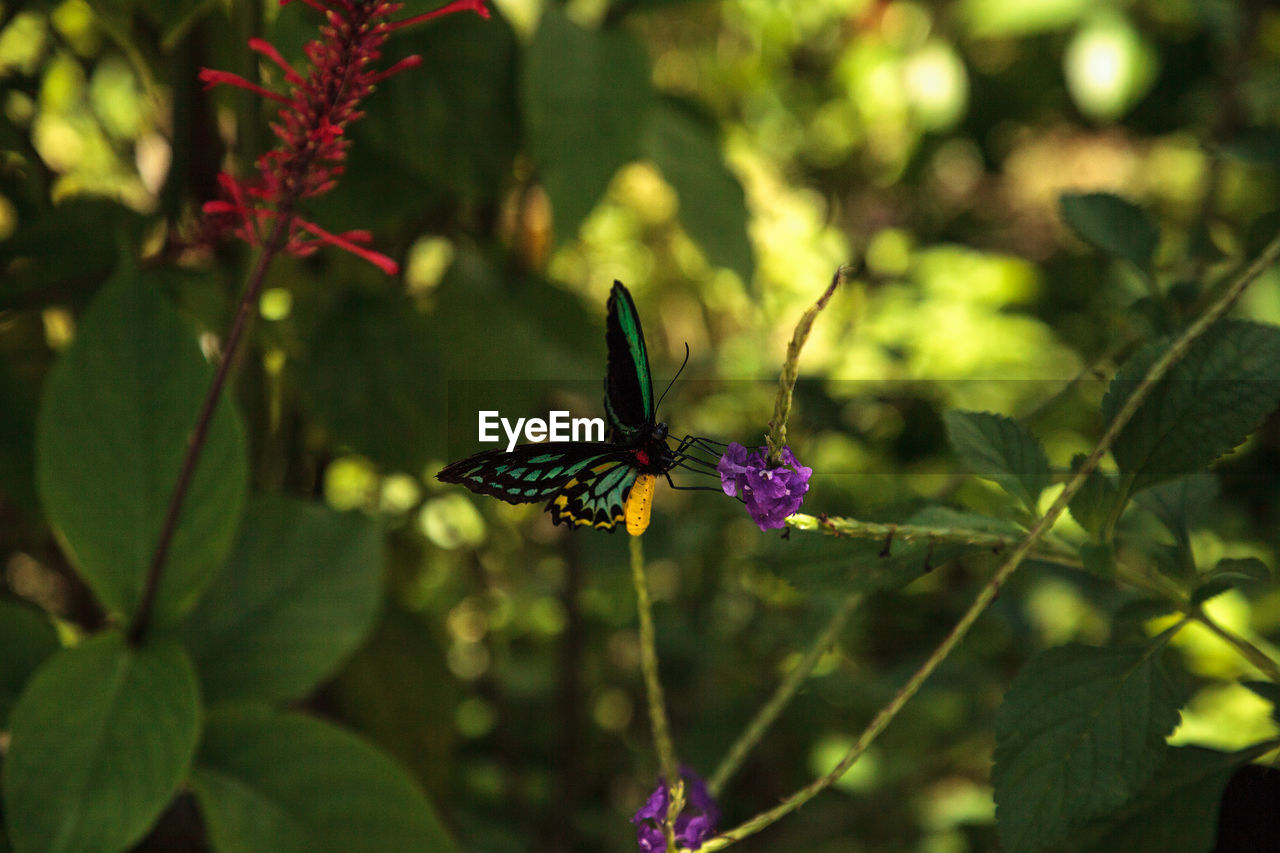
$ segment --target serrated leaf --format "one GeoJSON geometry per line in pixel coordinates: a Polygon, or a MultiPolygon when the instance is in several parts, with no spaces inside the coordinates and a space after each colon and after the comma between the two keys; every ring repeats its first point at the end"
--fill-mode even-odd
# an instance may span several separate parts
{"type": "Polygon", "coordinates": [[[1130,801],[1106,818],[1084,828],[1062,849],[1106,853],[1134,853],[1138,851],[1160,851],[1164,853],[1203,853],[1214,849],[1222,793],[1233,773],[1257,754],[1256,748],[1229,754],[1197,747],[1168,748],[1166,759],[1147,785],[1130,801]]]}
{"type": "Polygon", "coordinates": [[[278,713],[259,708],[223,709],[209,715],[192,784],[213,850],[241,853],[352,853],[388,851],[443,853],[457,849],[421,791],[391,759],[361,739],[330,724],[295,713],[278,713]]]}
{"type": "Polygon", "coordinates": [[[701,247],[710,263],[732,269],[748,286],[752,280],[754,264],[748,233],[744,191],[736,177],[727,167],[720,150],[718,125],[694,106],[672,96],[659,101],[653,112],[644,138],[643,153],[655,163],[679,197],[679,219],[689,234],[701,247]]]}
{"type": "Polygon", "coordinates": [[[1110,255],[1128,260],[1141,271],[1148,272],[1159,240],[1158,228],[1141,208],[1118,196],[1107,193],[1091,193],[1085,194],[1065,193],[1059,199],[1062,220],[1082,239],[1110,255]]]}
{"type": "Polygon", "coordinates": [[[1027,664],[1012,683],[997,717],[995,762],[992,776],[1000,838],[1007,853],[1038,850],[1063,838],[1070,830],[1126,801],[1148,781],[1165,756],[1165,739],[1178,723],[1181,696],[1159,663],[1160,646],[1102,648],[1073,645],[1048,650],[1027,664]]]}
{"type": "MultiPolygon", "coordinates": [[[[1121,472],[1133,475],[1132,492],[1174,477],[1197,471],[1241,443],[1274,408],[1280,397],[1280,328],[1242,321],[1223,321],[1193,343],[1186,354],[1155,387],[1117,437],[1111,448],[1121,472]]],[[[1111,422],[1147,372],[1168,346],[1168,340],[1145,346],[1120,368],[1101,404],[1105,421],[1111,422]]]]}
{"type": "Polygon", "coordinates": [[[1040,443],[1024,425],[1005,416],[987,412],[956,411],[945,412],[944,418],[951,446],[973,473],[997,483],[1007,492],[1022,502],[1033,515],[1037,515],[1037,499],[1052,478],[1046,455],[1040,443]]]}
{"type": "Polygon", "coordinates": [[[0,600],[0,699],[0,731],[6,730],[9,713],[28,680],[37,667],[61,648],[53,625],[48,617],[30,606],[7,600],[0,600]]]}
{"type": "MultiPolygon", "coordinates": [[[[1084,530],[1095,537],[1101,535],[1111,518],[1115,509],[1115,503],[1120,499],[1119,490],[1113,478],[1103,473],[1095,468],[1086,478],[1084,484],[1069,501],[1068,508],[1071,515],[1084,530]]],[[[1073,473],[1079,470],[1086,458],[1085,454],[1078,454],[1072,459],[1071,468],[1073,473]]]]}
{"type": "Polygon", "coordinates": [[[647,53],[631,33],[618,29],[587,30],[570,21],[558,5],[545,7],[538,29],[528,47],[522,81],[523,113],[530,152],[552,205],[555,230],[560,240],[575,237],[579,226],[604,193],[616,169],[640,156],[640,144],[654,99],[647,53]]]}
{"type": "Polygon", "coordinates": [[[17,853],[75,853],[123,850],[141,838],[174,796],[194,754],[199,734],[199,701],[195,671],[183,650],[173,642],[158,642],[134,649],[117,633],[105,633],[74,648],[62,650],[38,670],[12,712],[12,741],[3,767],[6,829],[17,853]]]}
{"type": "MultiPolygon", "coordinates": [[[[137,607],[152,554],[213,369],[201,356],[194,332],[142,275],[128,269],[106,284],[82,317],[74,344],[60,356],[49,377],[37,421],[36,474],[41,500],[74,565],[104,606],[112,613],[130,616],[137,607]]],[[[231,399],[223,399],[211,423],[207,443],[190,484],[156,601],[156,621],[165,622],[187,609],[217,570],[231,547],[243,504],[247,474],[245,439],[231,399]]]]}
{"type": "Polygon", "coordinates": [[[373,623],[381,592],[381,538],[375,523],[360,515],[339,513],[322,506],[278,497],[252,500],[234,550],[225,568],[180,629],[180,635],[196,662],[207,704],[244,700],[275,702],[303,697],[359,644],[373,623]]]}

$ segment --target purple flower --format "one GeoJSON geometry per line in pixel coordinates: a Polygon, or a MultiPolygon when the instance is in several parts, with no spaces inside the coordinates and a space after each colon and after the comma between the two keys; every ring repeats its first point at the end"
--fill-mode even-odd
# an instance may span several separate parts
{"type": "MultiPolygon", "coordinates": [[[[714,834],[719,815],[718,809],[703,780],[687,767],[682,767],[679,774],[686,782],[686,806],[674,823],[675,836],[681,845],[690,850],[698,850],[706,839],[714,834]]],[[[636,825],[638,846],[641,853],[662,853],[666,848],[662,827],[668,806],[668,792],[665,780],[660,777],[658,785],[643,807],[638,810],[631,820],[636,825]]]]}
{"type": "Polygon", "coordinates": [[[717,467],[725,494],[740,497],[761,530],[780,528],[785,525],[784,518],[798,511],[808,490],[812,469],[800,465],[789,447],[783,447],[780,467],[770,468],[766,464],[767,449],[762,447],[750,452],[742,445],[735,442],[729,444],[717,467]]]}

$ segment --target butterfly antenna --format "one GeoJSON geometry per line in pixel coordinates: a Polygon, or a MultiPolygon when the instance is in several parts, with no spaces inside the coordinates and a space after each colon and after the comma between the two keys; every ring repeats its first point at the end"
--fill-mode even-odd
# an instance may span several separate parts
{"type": "Polygon", "coordinates": [[[654,408],[654,412],[656,413],[665,397],[670,390],[674,383],[689,361],[690,355],[690,350],[686,341],[685,346],[686,353],[681,366],[677,371],[660,397],[654,408]]]}

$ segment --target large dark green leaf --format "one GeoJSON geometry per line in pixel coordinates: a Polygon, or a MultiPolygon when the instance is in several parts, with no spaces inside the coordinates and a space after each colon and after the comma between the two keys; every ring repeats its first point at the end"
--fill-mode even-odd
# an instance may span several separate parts
{"type": "MultiPolygon", "coordinates": [[[[109,612],[131,615],[137,605],[151,556],[213,368],[201,356],[194,333],[150,283],[136,271],[126,269],[105,286],[82,317],[76,340],[57,362],[49,378],[37,422],[37,485],[45,508],[77,568],[109,612]]],[[[164,621],[187,608],[221,565],[232,544],[244,498],[247,473],[245,438],[231,401],[223,399],[213,420],[205,449],[191,481],[180,522],[174,536],[156,606],[159,620],[164,621]]]]}
{"type": "Polygon", "coordinates": [[[754,269],[752,250],[748,235],[744,192],[735,175],[727,168],[720,150],[718,126],[712,119],[689,103],[669,97],[659,100],[644,138],[644,154],[654,162],[678,194],[680,220],[690,235],[701,246],[710,263],[732,269],[749,285],[754,269]]]}
{"type": "Polygon", "coordinates": [[[326,723],[294,713],[274,713],[262,709],[226,710],[210,713],[192,784],[214,850],[242,853],[353,853],[386,851],[440,853],[457,849],[422,793],[393,761],[358,737],[326,723]]]}
{"type": "MultiPolygon", "coordinates": [[[[1280,401],[1280,328],[1243,321],[1223,321],[1192,344],[1188,351],[1152,391],[1115,440],[1111,450],[1122,472],[1134,475],[1133,491],[1185,473],[1196,472],[1242,442],[1280,401]]],[[[1103,418],[1110,422],[1169,344],[1162,340],[1141,349],[1121,367],[1102,401],[1103,418]]]]}
{"type": "Polygon", "coordinates": [[[1011,685],[997,718],[995,762],[992,777],[1001,842],[1009,853],[1038,850],[1063,838],[1071,829],[1120,805],[1136,793],[1149,779],[1164,759],[1165,739],[1178,722],[1181,696],[1159,663],[1161,645],[1124,648],[1096,648],[1073,645],[1048,650],[1026,665],[1011,685]]]}
{"type": "Polygon", "coordinates": [[[1158,229],[1143,210],[1127,200],[1108,193],[1067,194],[1060,197],[1060,207],[1063,220],[1083,239],[1111,255],[1129,260],[1140,270],[1149,271],[1159,237],[1158,229]]]}
{"type": "Polygon", "coordinates": [[[13,706],[36,667],[59,649],[59,642],[50,619],[32,607],[8,600],[0,600],[0,689],[0,731],[7,728],[6,720],[13,706]]]}
{"type": "Polygon", "coordinates": [[[527,51],[522,83],[523,112],[528,145],[553,208],[555,232],[562,239],[573,238],[579,226],[603,194],[617,169],[641,154],[640,144],[654,98],[645,49],[630,33],[619,29],[587,30],[570,21],[557,4],[544,8],[539,27],[527,51]]]}
{"type": "Polygon", "coordinates": [[[134,649],[118,633],[107,633],[59,653],[38,670],[11,714],[12,741],[4,766],[5,819],[12,844],[19,853],[74,853],[123,850],[142,837],[175,794],[195,752],[199,731],[199,700],[195,671],[178,644],[162,642],[134,649]]]}
{"type": "MultiPolygon", "coordinates": [[[[1101,535],[1112,517],[1116,502],[1120,496],[1113,476],[1107,475],[1095,468],[1086,478],[1084,483],[1069,502],[1069,510],[1073,519],[1090,534],[1096,537],[1101,535]]],[[[1071,469],[1074,474],[1082,467],[1086,457],[1083,453],[1072,458],[1071,469]]]]}
{"type": "Polygon", "coordinates": [[[206,703],[240,700],[277,701],[302,697],[352,651],[372,625],[381,592],[381,538],[376,526],[364,516],[337,513],[324,507],[282,498],[258,498],[251,502],[229,562],[181,628],[182,637],[197,663],[206,703]]]}
{"type": "Polygon", "coordinates": [[[944,415],[949,440],[953,448],[973,474],[992,480],[1024,504],[1032,514],[1037,514],[1038,495],[1050,484],[1051,474],[1046,454],[1039,441],[1024,425],[1008,417],[988,412],[969,412],[955,410],[944,415]]]}
{"type": "Polygon", "coordinates": [[[1204,853],[1213,849],[1217,836],[1218,815],[1224,788],[1234,772],[1258,754],[1257,748],[1229,754],[1197,747],[1169,748],[1165,760],[1149,782],[1134,798],[1106,817],[1080,830],[1063,849],[1093,853],[1134,853],[1138,851],[1160,851],[1164,853],[1204,853]]]}

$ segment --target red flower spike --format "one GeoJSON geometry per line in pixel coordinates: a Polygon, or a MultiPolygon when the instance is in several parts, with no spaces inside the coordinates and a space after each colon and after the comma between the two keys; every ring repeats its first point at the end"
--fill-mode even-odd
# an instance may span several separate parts
{"type": "Polygon", "coordinates": [[[358,102],[387,77],[421,64],[421,58],[413,55],[382,70],[375,68],[384,42],[392,30],[467,9],[489,18],[485,0],[455,0],[435,10],[395,22],[389,20],[405,4],[386,0],[301,0],[324,15],[318,37],[303,50],[310,66],[298,71],[269,42],[255,37],[248,46],[281,69],[288,95],[274,92],[229,72],[202,68],[199,78],[206,86],[229,85],[255,92],[282,105],[270,127],[278,140],[277,147],[257,158],[255,175],[240,180],[222,172],[218,179],[228,200],[207,202],[203,207],[207,234],[231,234],[260,247],[276,221],[287,217],[282,249],[296,255],[308,255],[324,244],[336,246],[378,266],[390,276],[398,272],[398,265],[387,256],[358,245],[372,240],[367,230],[333,234],[295,215],[298,200],[323,194],[334,188],[350,146],[345,127],[363,116],[358,102]]]}

